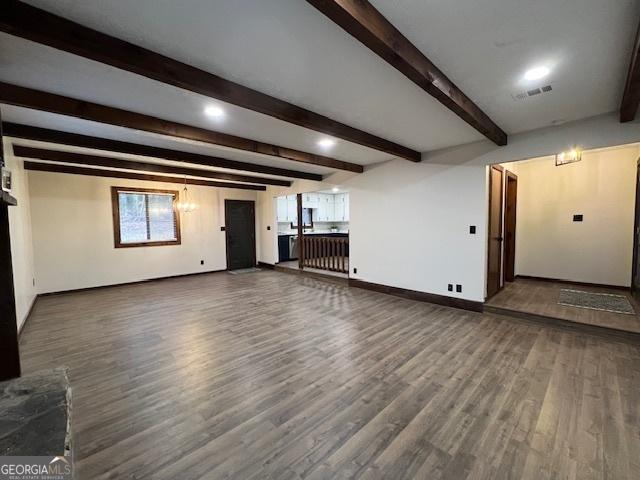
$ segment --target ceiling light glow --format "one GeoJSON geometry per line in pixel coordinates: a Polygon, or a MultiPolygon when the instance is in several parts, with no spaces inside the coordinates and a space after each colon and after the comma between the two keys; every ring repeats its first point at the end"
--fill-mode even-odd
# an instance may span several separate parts
{"type": "Polygon", "coordinates": [[[325,138],[318,141],[316,144],[322,148],[327,149],[333,147],[336,143],[336,141],[330,138],[325,138]]]}
{"type": "Polygon", "coordinates": [[[332,190],[332,192],[336,193],[339,192],[339,188],[337,187],[333,187],[332,190]]]}
{"type": "Polygon", "coordinates": [[[210,105],[206,107],[205,106],[204,112],[206,115],[212,118],[220,118],[224,117],[225,113],[223,109],[220,107],[216,105],[210,105]]]}
{"type": "Polygon", "coordinates": [[[539,66],[526,71],[524,75],[524,79],[528,81],[538,80],[545,77],[550,74],[550,69],[545,66],[539,66]]]}

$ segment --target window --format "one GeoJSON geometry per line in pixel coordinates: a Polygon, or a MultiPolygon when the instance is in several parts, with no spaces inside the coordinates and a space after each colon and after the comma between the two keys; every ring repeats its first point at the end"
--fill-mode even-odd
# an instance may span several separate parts
{"type": "Polygon", "coordinates": [[[181,244],[179,216],[176,206],[178,198],[178,191],[117,187],[112,187],[112,203],[114,227],[115,248],[128,247],[166,245],[181,244]]]}
{"type": "MultiPolygon", "coordinates": [[[[302,211],[302,222],[303,228],[313,228],[313,209],[309,208],[303,208],[302,211]]],[[[297,227],[297,220],[296,218],[296,223],[291,222],[291,229],[296,229],[297,227]]]]}

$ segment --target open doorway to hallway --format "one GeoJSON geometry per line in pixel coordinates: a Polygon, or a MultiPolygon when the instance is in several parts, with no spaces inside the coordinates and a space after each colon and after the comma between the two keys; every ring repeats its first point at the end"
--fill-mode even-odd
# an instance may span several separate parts
{"type": "Polygon", "coordinates": [[[491,166],[489,174],[489,220],[487,298],[486,307],[499,313],[521,313],[561,322],[574,322],[623,331],[640,332],[640,306],[631,294],[634,259],[634,223],[636,216],[637,165],[640,154],[639,144],[581,152],[570,162],[556,155],[491,166]]]}

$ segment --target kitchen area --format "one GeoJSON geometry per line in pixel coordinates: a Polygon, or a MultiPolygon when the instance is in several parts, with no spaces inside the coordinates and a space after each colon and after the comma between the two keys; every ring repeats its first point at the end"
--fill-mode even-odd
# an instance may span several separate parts
{"type": "Polygon", "coordinates": [[[349,200],[349,193],[335,188],[333,190],[307,193],[302,194],[302,224],[304,231],[304,246],[300,240],[298,234],[298,208],[296,195],[281,196],[276,199],[276,205],[278,232],[278,254],[280,266],[298,269],[302,262],[303,268],[322,270],[346,275],[348,271],[349,200]],[[301,251],[304,257],[300,263],[301,251]]]}

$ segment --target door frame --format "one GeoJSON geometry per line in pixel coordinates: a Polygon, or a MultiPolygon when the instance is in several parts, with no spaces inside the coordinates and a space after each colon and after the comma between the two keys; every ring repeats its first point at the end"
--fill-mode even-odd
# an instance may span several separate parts
{"type": "Polygon", "coordinates": [[[498,293],[503,287],[503,254],[504,240],[502,236],[504,232],[504,168],[500,165],[497,164],[489,166],[488,191],[488,204],[487,241],[487,253],[486,276],[486,300],[498,293]],[[494,292],[490,294],[489,289],[491,257],[491,207],[493,198],[492,195],[492,168],[500,172],[501,185],[500,188],[500,208],[499,212],[500,232],[500,238],[502,238],[499,251],[499,273],[498,278],[499,282],[498,289],[494,292]]]}
{"type": "Polygon", "coordinates": [[[511,282],[515,280],[515,255],[516,247],[515,242],[517,226],[517,194],[518,176],[509,170],[505,170],[504,185],[504,199],[503,240],[502,281],[502,285],[506,281],[511,282]],[[513,238],[511,243],[509,240],[508,232],[509,222],[507,216],[509,205],[509,182],[515,183],[516,192],[513,201],[514,214],[513,231],[513,238]]]}
{"type": "Polygon", "coordinates": [[[254,267],[257,265],[256,260],[256,230],[255,219],[256,221],[255,212],[255,201],[251,200],[245,200],[225,199],[225,242],[227,270],[229,270],[230,264],[230,254],[228,222],[228,208],[230,204],[235,203],[240,203],[249,204],[251,208],[253,220],[252,225],[252,238],[251,238],[253,246],[252,250],[253,254],[252,262],[254,267]]]}
{"type": "Polygon", "coordinates": [[[640,213],[640,159],[638,159],[636,169],[636,191],[635,198],[634,221],[633,241],[632,268],[631,285],[630,289],[632,294],[635,298],[640,298],[640,293],[639,289],[640,285],[635,284],[638,272],[638,249],[640,241],[640,231],[639,233],[640,225],[639,219],[640,213]]]}

